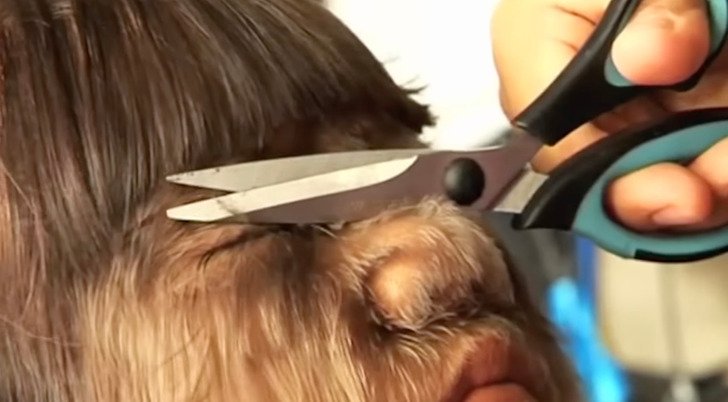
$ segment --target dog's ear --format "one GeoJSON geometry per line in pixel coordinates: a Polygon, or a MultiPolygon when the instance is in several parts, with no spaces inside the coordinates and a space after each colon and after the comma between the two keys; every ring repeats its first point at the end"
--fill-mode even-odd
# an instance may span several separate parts
{"type": "Polygon", "coordinates": [[[393,81],[381,64],[351,31],[315,0],[0,0],[0,44],[2,129],[0,135],[0,303],[0,334],[0,395],[19,394],[23,400],[82,400],[76,397],[54,397],[71,391],[43,389],[72,381],[79,352],[72,345],[78,345],[77,304],[110,276],[134,275],[130,283],[145,287],[157,268],[148,261],[127,267],[119,266],[120,254],[141,252],[128,244],[141,228],[152,224],[149,216],[165,213],[155,202],[168,174],[254,159],[317,152],[328,147],[341,149],[364,148],[371,144],[390,145],[408,131],[411,138],[430,122],[429,113],[393,81]],[[339,134],[324,139],[323,130],[339,134]]]}

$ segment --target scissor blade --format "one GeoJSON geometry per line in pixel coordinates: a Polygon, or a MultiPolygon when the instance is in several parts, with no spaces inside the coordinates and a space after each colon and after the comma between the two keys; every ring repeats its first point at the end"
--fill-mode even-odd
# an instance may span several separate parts
{"type": "MultiPolygon", "coordinates": [[[[206,222],[225,221],[252,222],[251,214],[260,210],[266,210],[279,206],[317,198],[333,194],[346,192],[375,185],[392,179],[406,171],[419,157],[415,155],[408,158],[402,158],[363,166],[355,167],[303,178],[291,181],[234,193],[169,209],[166,215],[172,219],[186,221],[206,222]]],[[[302,223],[307,221],[305,217],[301,215],[302,223]]]]}
{"type": "Polygon", "coordinates": [[[531,170],[525,170],[521,177],[510,188],[493,209],[493,211],[511,213],[520,213],[525,207],[538,189],[544,182],[548,176],[537,173],[531,170]]]}
{"type": "Polygon", "coordinates": [[[428,148],[416,149],[400,149],[376,151],[371,150],[320,154],[256,161],[194,171],[178,174],[167,177],[167,181],[178,184],[202,188],[234,192],[245,191],[336,171],[406,158],[438,151],[428,148]]]}

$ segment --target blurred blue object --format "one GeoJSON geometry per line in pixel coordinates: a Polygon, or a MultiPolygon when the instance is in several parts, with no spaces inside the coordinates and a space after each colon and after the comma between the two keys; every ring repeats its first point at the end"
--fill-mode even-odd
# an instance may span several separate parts
{"type": "Polygon", "coordinates": [[[586,396],[591,402],[628,402],[631,390],[627,376],[610,356],[600,339],[595,310],[595,246],[587,239],[577,238],[578,273],[577,278],[562,277],[553,282],[547,293],[548,310],[552,321],[564,337],[566,350],[574,363],[584,385],[586,396]]]}

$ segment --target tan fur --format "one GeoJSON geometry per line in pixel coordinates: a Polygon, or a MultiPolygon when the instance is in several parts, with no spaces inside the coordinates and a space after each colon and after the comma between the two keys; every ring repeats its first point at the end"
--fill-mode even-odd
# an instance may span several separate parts
{"type": "Polygon", "coordinates": [[[233,162],[330,151],[421,146],[415,135],[432,122],[426,108],[412,101],[357,39],[320,5],[304,0],[0,0],[0,64],[3,70],[0,141],[0,323],[0,402],[230,402],[449,402],[469,359],[477,359],[478,368],[524,384],[541,402],[573,402],[579,399],[577,381],[548,323],[530,301],[519,276],[485,227],[443,200],[429,199],[415,205],[394,206],[363,222],[344,222],[323,226],[268,226],[182,223],[166,219],[165,209],[217,194],[164,183],[167,174],[233,162]]]}
{"type": "MultiPolygon", "coordinates": [[[[539,391],[546,401],[572,400],[575,396],[570,372],[552,373],[549,369],[569,370],[549,338],[519,326],[520,317],[500,317],[488,307],[504,309],[519,307],[501,251],[479,226],[445,204],[432,199],[416,206],[393,209],[371,220],[333,229],[321,227],[279,232],[267,228],[233,225],[186,225],[165,220],[158,210],[168,204],[162,200],[143,228],[121,246],[107,279],[84,297],[80,310],[84,369],[81,377],[90,379],[77,391],[88,400],[99,401],[383,401],[440,401],[450,389],[467,355],[483,337],[538,347],[540,367],[534,367],[546,380],[539,391]],[[473,293],[471,285],[476,284],[481,292],[473,293]]],[[[168,201],[185,199],[177,195],[168,201]]]]}

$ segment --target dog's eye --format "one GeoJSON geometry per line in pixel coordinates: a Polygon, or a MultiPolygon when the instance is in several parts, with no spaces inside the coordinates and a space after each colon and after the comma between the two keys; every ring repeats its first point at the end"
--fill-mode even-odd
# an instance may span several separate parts
{"type": "Polygon", "coordinates": [[[252,243],[274,235],[282,235],[295,232],[297,229],[292,225],[267,225],[265,226],[246,226],[239,235],[230,240],[215,246],[206,252],[203,260],[207,261],[217,253],[235,248],[244,247],[252,243]]]}

